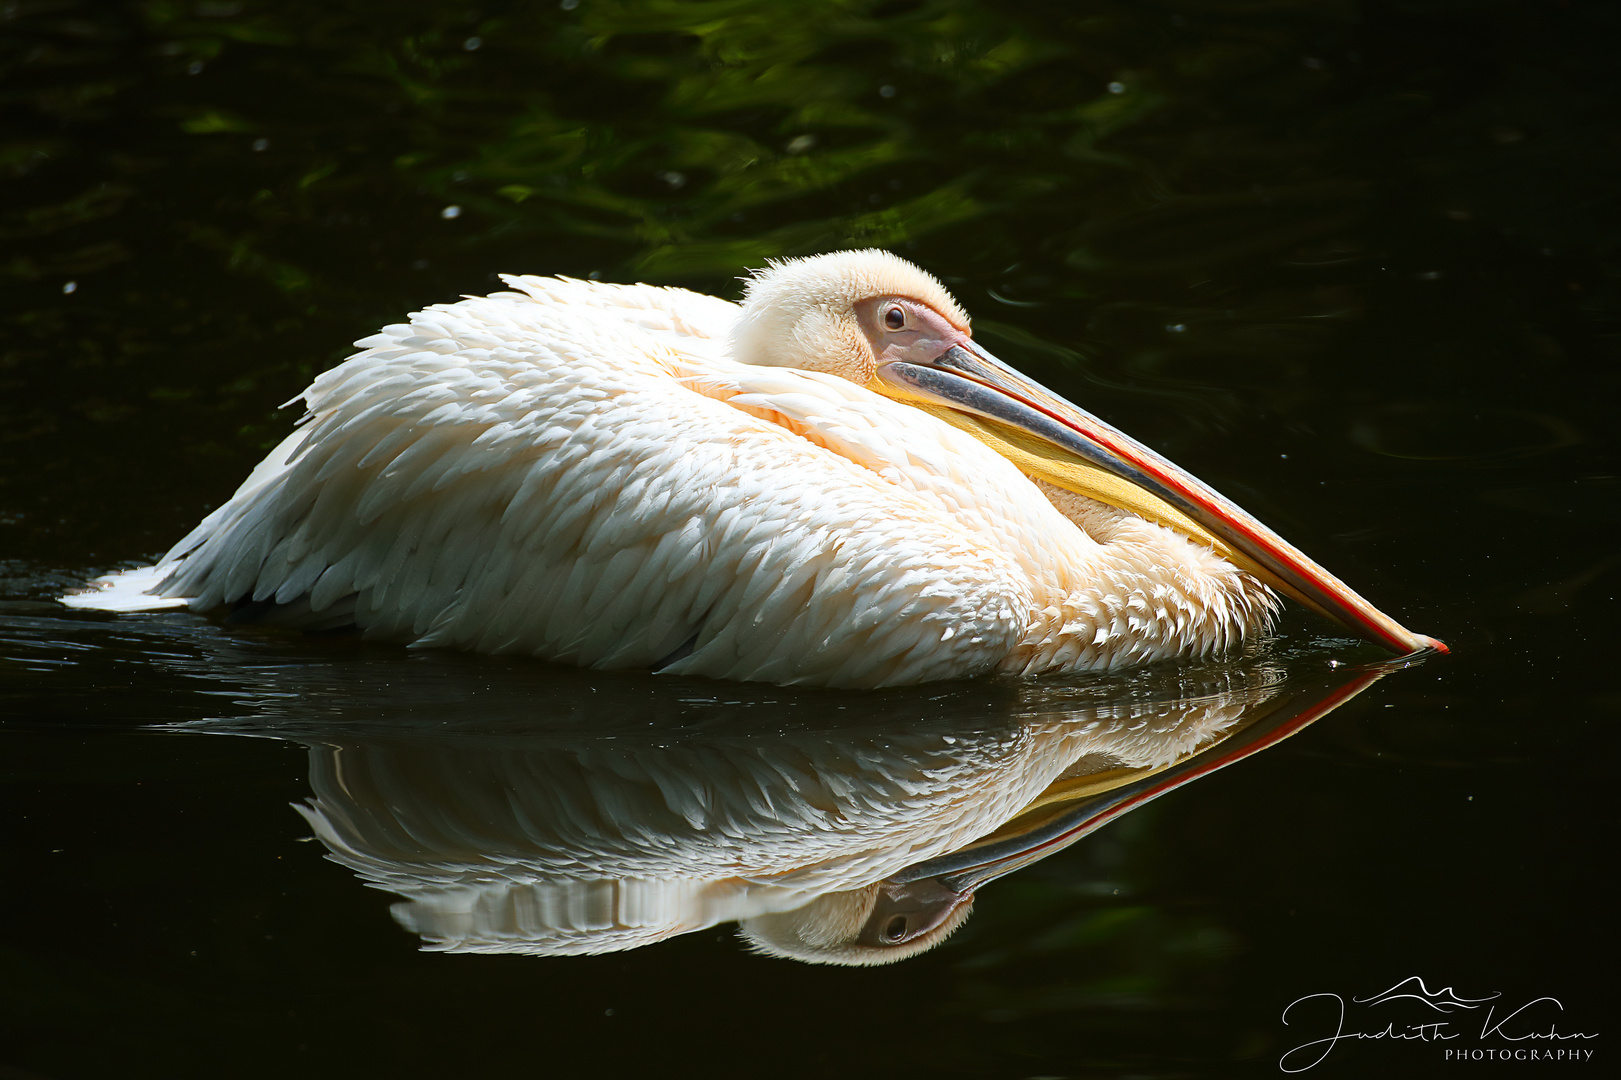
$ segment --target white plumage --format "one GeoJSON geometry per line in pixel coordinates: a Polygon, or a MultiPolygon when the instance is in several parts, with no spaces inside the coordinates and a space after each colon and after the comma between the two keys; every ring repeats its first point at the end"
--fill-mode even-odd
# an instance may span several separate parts
{"type": "Polygon", "coordinates": [[[574,735],[422,738],[420,728],[401,738],[309,737],[312,800],[297,807],[334,860],[404,899],[393,914],[435,951],[584,955],[633,948],[735,919],[758,950],[826,964],[890,963],[937,944],[968,915],[970,896],[948,922],[908,945],[875,947],[859,940],[884,879],[911,864],[952,852],[1008,823],[1054,784],[1160,769],[1217,740],[1278,692],[1271,671],[1253,668],[1197,696],[1041,711],[1018,723],[926,720],[890,734],[829,731],[754,736],[689,732],[654,743],[634,735],[594,742],[588,722],[574,735]]]}
{"type": "Polygon", "coordinates": [[[103,580],[103,590],[66,598],[74,606],[130,611],[181,605],[311,629],[356,628],[369,637],[494,653],[521,653],[582,666],[644,668],[733,679],[849,686],[906,684],[996,671],[1026,673],[1095,669],[1224,647],[1267,624],[1275,602],[1267,587],[1209,542],[1028,476],[974,432],[889,393],[873,372],[898,353],[872,325],[871,304],[900,298],[928,348],[968,337],[967,319],[935,280],[891,254],[855,251],[782,264],[754,279],[744,306],[678,289],[505,276],[509,291],[429,308],[358,343],[363,351],[316,379],[303,394],[306,418],[228,500],[152,567],[103,580]]]}

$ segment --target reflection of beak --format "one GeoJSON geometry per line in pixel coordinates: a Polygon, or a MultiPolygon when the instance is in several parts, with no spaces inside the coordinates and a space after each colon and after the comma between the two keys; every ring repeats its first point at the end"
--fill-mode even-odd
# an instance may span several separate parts
{"type": "Polygon", "coordinates": [[[1268,748],[1326,716],[1390,672],[1406,665],[1394,660],[1347,670],[1325,680],[1284,685],[1279,694],[1248,713],[1245,726],[1178,762],[1155,768],[1124,770],[1104,784],[1081,785],[1068,796],[1060,795],[1055,805],[1043,797],[998,830],[958,851],[905,868],[882,882],[885,895],[947,893],[968,897],[979,887],[1062,850],[1116,818],[1168,792],[1268,748]]]}
{"type": "Polygon", "coordinates": [[[879,364],[875,390],[918,406],[973,434],[1031,476],[1162,524],[1207,545],[1266,584],[1367,639],[1401,654],[1448,649],[1438,640],[1410,632],[1239,507],[1156,452],[1020,374],[965,338],[926,366],[897,360],[879,364]]]}

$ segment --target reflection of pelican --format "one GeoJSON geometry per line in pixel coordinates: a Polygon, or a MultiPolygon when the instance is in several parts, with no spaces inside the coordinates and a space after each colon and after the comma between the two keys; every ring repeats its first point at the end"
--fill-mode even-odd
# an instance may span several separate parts
{"type": "Polygon", "coordinates": [[[232,607],[234,617],[488,652],[526,653],[587,666],[639,667],[736,679],[855,686],[905,684],[995,671],[1029,673],[1098,669],[1227,646],[1268,623],[1278,590],[1396,652],[1441,647],[1403,629],[1258,522],[1158,455],[1002,365],[970,339],[967,317],[938,282],[897,257],[870,250],[784,262],[753,279],[742,307],[680,290],[537,278],[506,278],[515,291],[433,307],[361,343],[367,350],[317,379],[305,393],[308,421],[258,466],[236,494],[153,567],[116,577],[110,591],[70,599],[79,606],[126,610],[165,606],[232,607]]]}
{"type": "Polygon", "coordinates": [[[1172,699],[1127,699],[993,723],[966,712],[950,722],[936,722],[766,735],[753,722],[655,736],[596,738],[593,709],[542,735],[446,734],[436,713],[404,732],[336,736],[310,733],[312,801],[300,809],[334,859],[402,898],[395,917],[434,950],[565,955],[630,949],[734,919],[757,950],[817,962],[871,965],[900,959],[937,944],[968,916],[977,886],[1067,845],[1096,825],[1187,779],[1238,758],[1328,712],[1378,677],[1378,671],[1277,684],[1275,671],[1263,667],[1228,673],[1218,688],[1172,699]]]}

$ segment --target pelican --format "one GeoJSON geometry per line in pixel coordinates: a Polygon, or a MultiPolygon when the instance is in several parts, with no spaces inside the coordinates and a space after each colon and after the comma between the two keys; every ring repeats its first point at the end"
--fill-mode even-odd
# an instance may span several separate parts
{"type": "MultiPolygon", "coordinates": [[[[894,962],[938,944],[970,914],[975,888],[1054,849],[1049,836],[1024,844],[1032,814],[1045,822],[1093,791],[1113,791],[1145,775],[1159,775],[1304,692],[1263,661],[1163,694],[1051,708],[1040,691],[1013,694],[997,710],[982,693],[948,698],[920,716],[921,697],[885,694],[857,725],[761,732],[748,722],[603,735],[625,711],[582,688],[543,709],[541,722],[520,733],[489,731],[463,702],[428,706],[361,734],[308,720],[248,727],[246,731],[308,743],[312,799],[295,806],[332,859],[403,899],[394,916],[434,951],[576,955],[632,949],[735,920],[756,951],[818,963],[865,965],[894,962]],[[896,725],[887,702],[911,701],[909,722],[896,725]],[[898,915],[908,924],[904,935],[889,926],[898,915]]],[[[205,722],[188,730],[222,730],[205,722]]]]}
{"type": "Polygon", "coordinates": [[[1446,648],[1405,629],[1251,516],[1161,456],[998,361],[972,339],[969,317],[935,277],[887,252],[866,249],[775,262],[748,278],[742,305],[674,288],[526,276],[503,276],[508,291],[430,307],[357,343],[362,351],[316,379],[301,395],[308,412],[233,495],[153,566],[113,575],[66,603],[117,612],[182,607],[248,621],[575,664],[786,684],[876,687],[999,673],[1030,675],[1100,670],[1226,649],[1270,626],[1282,594],[1399,654],[1446,648]]]}
{"type": "MultiPolygon", "coordinates": [[[[401,899],[392,913],[428,950],[561,956],[633,949],[734,921],[753,951],[807,962],[859,966],[893,963],[938,945],[968,918],[982,887],[1067,847],[1139,805],[1275,744],[1354,697],[1403,662],[1351,666],[1291,678],[1269,658],[1251,658],[1157,681],[1134,679],[1132,695],[1068,695],[1035,681],[987,691],[868,695],[832,723],[761,731],[751,717],[709,708],[702,724],[650,729],[645,719],[649,702],[691,700],[686,688],[641,693],[636,725],[616,692],[630,679],[561,680],[565,690],[537,710],[532,693],[507,687],[494,696],[517,704],[524,723],[489,725],[488,700],[472,709],[453,685],[402,691],[393,680],[339,728],[304,708],[180,724],[174,729],[283,738],[308,745],[311,798],[295,806],[333,861],[401,899]]],[[[753,697],[762,709],[800,699],[829,717],[824,695],[753,697]]],[[[288,672],[281,666],[264,679],[277,702],[288,699],[288,672]]],[[[331,678],[294,671],[293,680],[330,690],[331,678]]]]}

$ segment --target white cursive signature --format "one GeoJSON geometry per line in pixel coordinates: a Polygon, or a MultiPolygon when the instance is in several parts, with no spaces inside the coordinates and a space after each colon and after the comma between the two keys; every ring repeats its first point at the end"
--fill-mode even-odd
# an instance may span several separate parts
{"type": "MultiPolygon", "coordinates": [[[[1295,1023],[1325,1033],[1292,1047],[1279,1058],[1279,1068],[1286,1073],[1301,1073],[1323,1062],[1341,1040],[1388,1040],[1428,1042],[1455,1040],[1469,1033],[1451,1020],[1429,1020],[1415,1023],[1387,1020],[1381,1025],[1378,1020],[1358,1030],[1346,1030],[1347,1003],[1341,995],[1328,991],[1300,997],[1284,1009],[1281,1019],[1287,1027],[1295,1023]]],[[[1563,1003],[1550,996],[1538,997],[1499,1016],[1496,1005],[1485,1005],[1503,996],[1496,992],[1480,998],[1465,998],[1449,987],[1431,992],[1418,975],[1402,980],[1383,992],[1351,1000],[1351,1004],[1363,1008],[1387,1006],[1394,1002],[1415,1001],[1442,1015],[1487,1007],[1478,1038],[1508,1041],[1591,1039],[1597,1034],[1560,1032],[1547,1014],[1550,1008],[1564,1012],[1563,1003]]]]}

